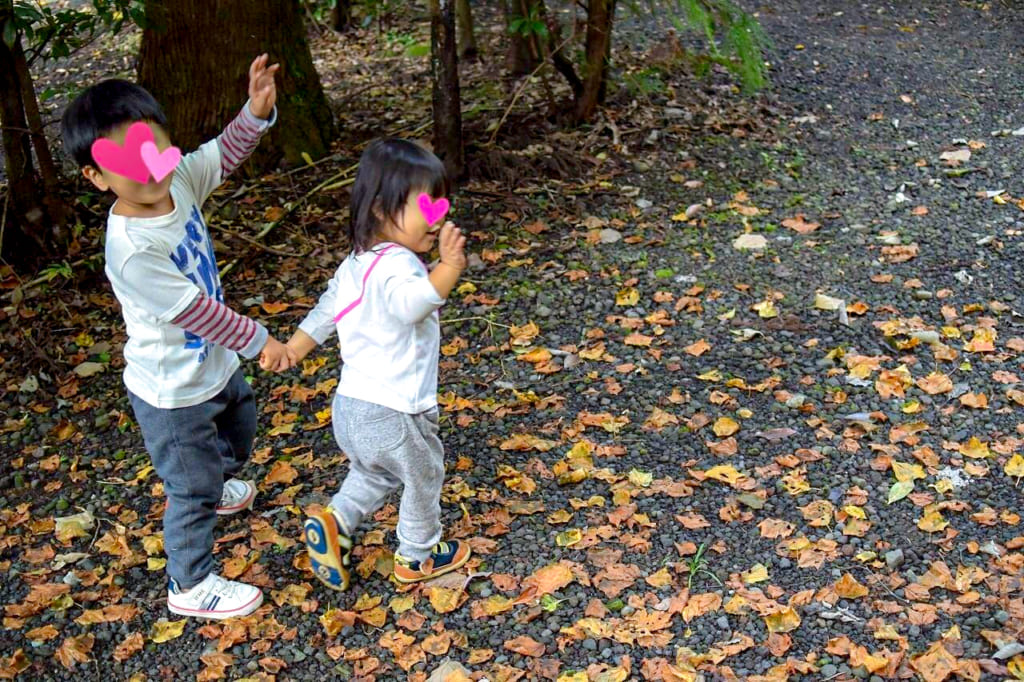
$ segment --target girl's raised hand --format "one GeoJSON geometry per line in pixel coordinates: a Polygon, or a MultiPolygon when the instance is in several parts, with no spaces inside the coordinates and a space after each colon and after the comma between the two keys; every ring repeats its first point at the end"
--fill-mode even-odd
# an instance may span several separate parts
{"type": "Polygon", "coordinates": [[[249,80],[248,93],[250,100],[250,110],[253,115],[264,120],[268,119],[273,111],[276,101],[276,91],[275,74],[279,68],[279,64],[267,66],[269,58],[267,54],[263,54],[254,59],[249,68],[249,80]]]}
{"type": "Polygon", "coordinates": [[[466,239],[459,228],[449,221],[444,224],[440,231],[439,242],[440,262],[462,271],[467,267],[467,258],[465,252],[466,239]]]}

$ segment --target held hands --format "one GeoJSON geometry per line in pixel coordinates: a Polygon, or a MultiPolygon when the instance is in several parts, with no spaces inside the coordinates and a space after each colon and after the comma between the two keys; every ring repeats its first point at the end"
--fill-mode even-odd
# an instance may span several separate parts
{"type": "Polygon", "coordinates": [[[440,262],[461,272],[467,268],[467,258],[465,252],[466,238],[458,227],[449,221],[444,224],[441,229],[438,243],[440,256],[440,262]]]}
{"type": "Polygon", "coordinates": [[[248,93],[250,100],[250,112],[259,119],[268,120],[276,104],[276,93],[275,74],[281,65],[277,64],[266,67],[269,59],[268,54],[263,54],[253,60],[249,68],[249,80],[248,93]]]}
{"type": "Polygon", "coordinates": [[[286,345],[272,337],[268,337],[267,341],[260,354],[259,359],[260,368],[266,371],[281,372],[286,370],[293,366],[290,353],[286,345]]]}

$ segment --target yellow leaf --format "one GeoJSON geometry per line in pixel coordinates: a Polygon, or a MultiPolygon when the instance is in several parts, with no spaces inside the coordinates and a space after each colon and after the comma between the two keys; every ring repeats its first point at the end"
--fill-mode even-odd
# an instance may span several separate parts
{"type": "Polygon", "coordinates": [[[764,319],[773,318],[779,314],[772,301],[766,300],[750,306],[754,311],[758,312],[759,316],[764,319]]]}
{"type": "Polygon", "coordinates": [[[759,563],[753,566],[747,571],[742,574],[742,576],[744,583],[749,585],[768,580],[769,576],[767,568],[763,564],[759,563]]]}
{"type": "Polygon", "coordinates": [[[910,464],[894,461],[893,460],[892,465],[893,472],[897,480],[901,482],[911,481],[915,479],[922,479],[927,476],[922,466],[915,464],[910,464]]]}
{"type": "Polygon", "coordinates": [[[161,619],[153,624],[150,633],[151,640],[155,643],[163,643],[179,637],[183,634],[184,629],[187,619],[175,621],[169,621],[161,619]]]}
{"type": "Polygon", "coordinates": [[[410,594],[404,594],[393,597],[389,602],[389,606],[394,614],[400,614],[413,608],[415,601],[415,597],[410,594]]]}
{"type": "Polygon", "coordinates": [[[703,381],[717,382],[722,380],[722,373],[717,369],[712,369],[705,373],[697,376],[697,378],[703,381]]]}
{"type": "Polygon", "coordinates": [[[848,505],[843,507],[843,511],[848,515],[855,518],[863,520],[866,519],[866,515],[862,508],[854,505],[848,505]]]}
{"type": "Polygon", "coordinates": [[[966,444],[961,446],[960,451],[964,456],[977,459],[987,458],[992,456],[987,443],[983,442],[977,437],[973,435],[966,444]]]}
{"type": "Polygon", "coordinates": [[[650,486],[653,480],[653,476],[650,472],[645,472],[635,469],[631,469],[628,475],[628,479],[634,486],[646,488],[650,486]]]}
{"type": "Polygon", "coordinates": [[[582,540],[582,531],[579,529],[570,529],[556,534],[555,541],[556,545],[563,547],[569,547],[576,544],[582,540]]]}
{"type": "Polygon", "coordinates": [[[162,557],[147,557],[147,570],[151,572],[159,571],[164,569],[166,565],[166,558],[162,557]]]}
{"type": "Polygon", "coordinates": [[[646,582],[653,587],[658,588],[666,587],[672,585],[673,580],[667,569],[663,567],[663,568],[645,578],[646,582]]]}
{"type": "Polygon", "coordinates": [[[1004,471],[1008,476],[1020,478],[1024,476],[1024,458],[1019,454],[1014,454],[1008,461],[1004,467],[1004,471]]]}
{"type": "MultiPolygon", "coordinates": [[[[575,672],[571,673],[566,673],[562,674],[557,678],[557,682],[588,682],[589,678],[586,672],[575,672]]],[[[672,219],[676,219],[675,215],[672,219]]]]}
{"type": "Polygon", "coordinates": [[[788,607],[782,610],[764,617],[768,631],[774,633],[785,633],[790,632],[798,628],[801,622],[800,617],[792,607],[788,607]]]}
{"type": "Polygon", "coordinates": [[[733,485],[744,476],[730,465],[718,465],[705,472],[705,476],[713,479],[733,485]]]}
{"type": "Polygon", "coordinates": [[[940,532],[949,525],[938,510],[933,510],[926,513],[919,521],[917,525],[922,530],[926,532],[940,532]]]}
{"type": "Polygon", "coordinates": [[[718,417],[713,426],[713,430],[716,435],[720,437],[725,437],[733,435],[740,429],[740,425],[734,420],[731,417],[718,417]]]}
{"type": "Polygon", "coordinates": [[[461,599],[464,594],[463,590],[457,590],[437,586],[430,588],[429,600],[436,613],[448,613],[458,608],[461,599]]]}
{"type": "Polygon", "coordinates": [[[1007,666],[1008,672],[1017,680],[1024,680],[1024,654],[1019,654],[1012,659],[1011,659],[1007,666]]]}
{"type": "Polygon", "coordinates": [[[639,300],[639,292],[633,287],[626,287],[619,291],[616,296],[616,305],[621,306],[632,306],[637,304],[639,300]]]}

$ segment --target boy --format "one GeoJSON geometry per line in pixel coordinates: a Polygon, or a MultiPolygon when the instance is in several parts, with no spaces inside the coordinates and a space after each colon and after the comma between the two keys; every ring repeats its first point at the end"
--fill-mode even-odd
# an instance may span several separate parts
{"type": "Polygon", "coordinates": [[[223,179],[249,155],[276,118],[275,65],[268,67],[266,54],[255,59],[249,69],[249,101],[221,134],[184,158],[170,144],[161,107],[145,89],[122,80],[106,80],[87,89],[70,105],[61,121],[65,147],[80,165],[82,172],[100,191],[112,191],[117,198],[108,215],[104,268],[122,308],[127,332],[124,380],[144,441],[168,498],[164,519],[164,540],[169,578],[168,609],[175,614],[216,619],[245,615],[259,607],[264,596],[257,587],[221,578],[213,571],[213,530],[218,516],[251,508],[256,491],[252,483],[233,478],[248,459],[255,434],[257,418],[253,394],[239,366],[238,354],[250,359],[260,355],[268,364],[287,357],[284,345],[270,337],[265,327],[225,306],[211,239],[201,213],[201,205],[223,179]]]}

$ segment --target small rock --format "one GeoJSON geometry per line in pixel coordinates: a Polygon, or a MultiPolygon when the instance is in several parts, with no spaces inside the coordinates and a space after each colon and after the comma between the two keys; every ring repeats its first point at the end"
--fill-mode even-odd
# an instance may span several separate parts
{"type": "Polygon", "coordinates": [[[885,553],[885,561],[890,570],[895,570],[904,563],[904,554],[902,549],[895,549],[885,553]]]}
{"type": "Polygon", "coordinates": [[[826,679],[835,676],[838,672],[838,668],[833,664],[827,664],[820,669],[819,673],[822,679],[826,679]]]}
{"type": "Polygon", "coordinates": [[[600,231],[600,240],[602,244],[610,244],[615,243],[621,240],[623,236],[620,231],[610,228],[605,228],[600,231]]]}

